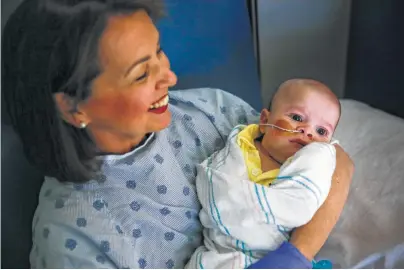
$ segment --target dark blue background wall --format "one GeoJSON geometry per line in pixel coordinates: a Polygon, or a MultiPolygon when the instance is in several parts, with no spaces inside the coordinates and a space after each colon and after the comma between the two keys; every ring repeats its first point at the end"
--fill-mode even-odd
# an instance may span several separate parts
{"type": "Polygon", "coordinates": [[[348,58],[345,97],[359,100],[386,111],[404,118],[404,86],[403,82],[404,76],[404,1],[398,0],[354,0],[352,2],[350,34],[348,52],[348,58]]]}
{"type": "Polygon", "coordinates": [[[246,0],[165,0],[168,16],[158,24],[161,34],[161,43],[171,62],[173,70],[180,76],[176,89],[183,89],[195,87],[212,87],[226,90],[244,99],[257,109],[261,109],[261,97],[257,66],[254,56],[253,40],[246,0]]]}

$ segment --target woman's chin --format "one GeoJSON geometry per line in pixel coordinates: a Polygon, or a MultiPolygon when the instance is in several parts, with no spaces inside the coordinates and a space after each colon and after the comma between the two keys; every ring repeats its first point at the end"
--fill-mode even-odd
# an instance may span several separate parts
{"type": "Polygon", "coordinates": [[[171,122],[171,112],[168,110],[165,111],[165,112],[161,114],[155,115],[151,121],[153,121],[152,126],[152,128],[153,132],[157,132],[163,130],[169,126],[171,122]]]}

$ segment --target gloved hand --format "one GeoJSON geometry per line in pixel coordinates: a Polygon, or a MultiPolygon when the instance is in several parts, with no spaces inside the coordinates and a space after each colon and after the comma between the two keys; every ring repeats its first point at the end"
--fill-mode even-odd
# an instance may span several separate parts
{"type": "Polygon", "coordinates": [[[269,252],[265,257],[253,264],[248,267],[248,269],[312,269],[313,265],[307,258],[302,255],[298,249],[288,242],[284,242],[277,250],[269,252]]]}

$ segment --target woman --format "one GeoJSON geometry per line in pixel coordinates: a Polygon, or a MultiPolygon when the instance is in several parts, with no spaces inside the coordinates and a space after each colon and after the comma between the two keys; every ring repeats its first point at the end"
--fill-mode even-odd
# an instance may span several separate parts
{"type": "MultiPolygon", "coordinates": [[[[10,18],[4,31],[3,44],[3,91],[13,126],[21,138],[28,159],[47,176],[40,193],[39,203],[33,222],[33,246],[30,259],[32,267],[53,268],[182,268],[201,241],[201,227],[198,220],[199,204],[196,197],[194,185],[196,165],[222,146],[227,135],[235,124],[258,121],[255,111],[247,104],[226,92],[210,89],[198,89],[168,93],[168,88],[174,85],[177,80],[159,43],[159,34],[153,22],[162,12],[156,1],[126,0],[103,1],[99,0],[30,0],[23,3],[10,18]]],[[[310,261],[323,244],[339,216],[346,198],[353,169],[352,163],[346,154],[338,147],[336,172],[329,198],[310,223],[294,232],[290,241],[251,267],[310,267],[310,261]]]]}

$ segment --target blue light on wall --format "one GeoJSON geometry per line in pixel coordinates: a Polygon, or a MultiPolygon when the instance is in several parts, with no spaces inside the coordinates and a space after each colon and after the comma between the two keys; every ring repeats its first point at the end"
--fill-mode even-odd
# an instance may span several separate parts
{"type": "Polygon", "coordinates": [[[181,89],[199,87],[205,87],[220,88],[241,97],[257,109],[261,109],[261,98],[257,66],[254,56],[253,42],[246,0],[166,0],[167,17],[158,22],[161,38],[161,45],[171,61],[172,69],[177,73],[179,80],[177,87],[181,89]]]}

